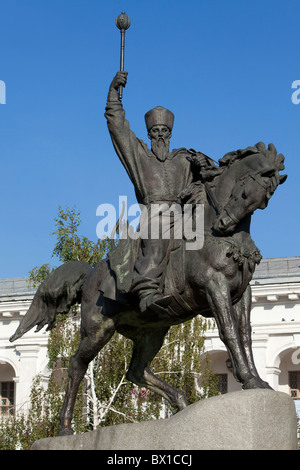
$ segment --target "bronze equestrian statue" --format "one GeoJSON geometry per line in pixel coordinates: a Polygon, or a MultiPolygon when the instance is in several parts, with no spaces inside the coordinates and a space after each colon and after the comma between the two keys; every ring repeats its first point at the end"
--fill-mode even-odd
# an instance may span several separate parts
{"type": "MultiPolygon", "coordinates": [[[[271,388],[259,376],[253,361],[250,324],[251,294],[250,281],[261,256],[250,235],[251,216],[256,209],[264,209],[277,188],[287,177],[278,173],[284,169],[284,158],[271,143],[267,148],[262,142],[251,147],[227,153],[217,164],[203,154],[185,149],[169,152],[169,140],[171,136],[173,117],[168,110],[160,107],[145,117],[151,144],[151,150],[133,134],[125,118],[123,108],[117,95],[117,89],[126,85],[127,74],[122,72],[115,77],[109,91],[106,113],[109,129],[115,149],[135,187],[138,202],[150,209],[151,202],[166,203],[168,209],[173,202],[184,209],[185,204],[204,204],[204,245],[196,250],[187,249],[188,240],[171,238],[167,240],[121,240],[108,256],[94,268],[81,261],[68,262],[54,270],[39,287],[30,307],[10,341],[14,341],[36,325],[38,331],[46,324],[50,330],[54,326],[57,313],[67,313],[72,305],[81,302],[81,341],[76,353],[70,360],[69,379],[61,415],[61,435],[70,433],[74,406],[79,386],[90,363],[116,331],[133,341],[133,354],[126,378],[138,385],[149,388],[169,401],[172,406],[180,410],[188,405],[184,394],[170,386],[151,372],[150,364],[162,345],[165,336],[171,326],[185,322],[200,314],[215,319],[221,339],[225,345],[232,363],[234,376],[244,389],[271,388]]],[[[160,213],[158,217],[160,223],[163,218],[160,213]]]]}

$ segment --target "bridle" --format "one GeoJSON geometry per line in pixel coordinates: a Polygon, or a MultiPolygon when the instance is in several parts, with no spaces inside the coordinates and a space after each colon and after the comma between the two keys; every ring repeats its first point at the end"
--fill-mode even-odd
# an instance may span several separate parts
{"type": "MultiPolygon", "coordinates": [[[[258,183],[266,192],[266,195],[271,185],[270,177],[267,181],[263,179],[261,175],[262,171],[263,170],[260,170],[254,173],[250,173],[242,177],[237,181],[240,182],[240,187],[245,186],[249,179],[251,179],[258,183]]],[[[208,194],[216,211],[217,216],[221,215],[221,211],[224,211],[229,218],[236,224],[240,222],[240,220],[236,218],[233,214],[230,213],[226,207],[226,206],[222,208],[221,207],[216,200],[213,194],[213,198],[211,195],[211,191],[209,191],[208,194]]],[[[272,168],[268,168],[272,170],[274,169],[272,168]]],[[[263,171],[268,171],[268,169],[267,169],[263,171]]],[[[231,198],[230,198],[227,204],[228,204],[231,198]]],[[[208,189],[207,186],[206,189],[208,189]]]]}

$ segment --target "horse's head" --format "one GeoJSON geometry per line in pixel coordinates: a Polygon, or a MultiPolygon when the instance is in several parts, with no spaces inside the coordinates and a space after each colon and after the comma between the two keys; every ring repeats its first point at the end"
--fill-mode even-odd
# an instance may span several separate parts
{"type": "Polygon", "coordinates": [[[257,209],[263,209],[267,207],[269,200],[274,193],[279,184],[282,184],[286,179],[288,175],[280,175],[279,171],[285,168],[283,164],[284,158],[282,154],[278,155],[274,146],[270,144],[267,150],[263,143],[256,144],[258,151],[257,158],[262,155],[265,157],[262,161],[261,168],[255,170],[249,171],[240,178],[234,185],[229,199],[221,211],[214,223],[214,228],[218,233],[225,234],[229,234],[233,232],[238,224],[249,214],[251,214],[257,209]]]}

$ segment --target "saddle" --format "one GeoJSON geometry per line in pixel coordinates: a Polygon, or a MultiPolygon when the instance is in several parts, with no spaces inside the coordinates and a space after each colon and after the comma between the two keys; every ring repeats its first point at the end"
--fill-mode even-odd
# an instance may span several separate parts
{"type": "MultiPolygon", "coordinates": [[[[108,269],[107,275],[102,282],[99,289],[105,298],[124,303],[129,304],[131,288],[133,280],[135,262],[140,249],[141,243],[140,239],[135,240],[128,238],[119,242],[110,252],[107,259],[108,269]]],[[[174,290],[180,296],[184,289],[185,278],[184,271],[184,246],[185,244],[184,240],[171,240],[167,265],[160,279],[160,291],[173,294],[174,290]]]]}

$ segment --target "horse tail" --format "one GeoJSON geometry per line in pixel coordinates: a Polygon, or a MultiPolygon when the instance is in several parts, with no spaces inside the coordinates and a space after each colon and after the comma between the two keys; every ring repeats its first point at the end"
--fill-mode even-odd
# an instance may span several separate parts
{"type": "Polygon", "coordinates": [[[83,285],[89,274],[93,269],[88,263],[81,261],[71,261],[62,265],[50,273],[37,290],[30,307],[20,324],[15,333],[10,338],[10,342],[14,341],[36,326],[36,332],[48,324],[47,331],[54,327],[57,314],[67,314],[72,306],[81,301],[81,294],[83,285]]]}

